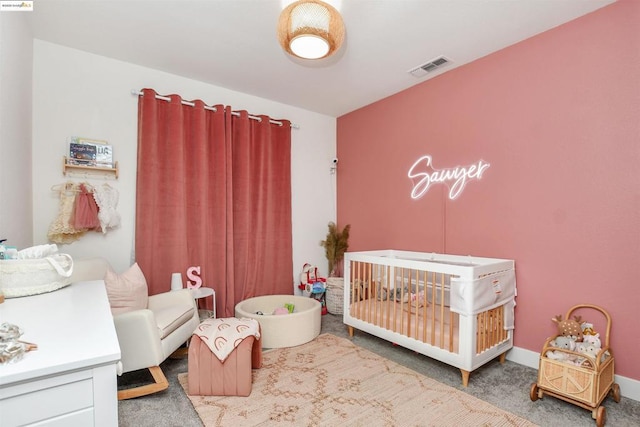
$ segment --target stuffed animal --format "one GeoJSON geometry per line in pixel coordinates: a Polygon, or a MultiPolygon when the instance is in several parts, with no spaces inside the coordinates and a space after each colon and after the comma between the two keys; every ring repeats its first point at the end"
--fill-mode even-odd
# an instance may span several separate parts
{"type": "MultiPolygon", "coordinates": [[[[584,340],[581,347],[576,350],[587,355],[594,358],[599,354],[602,349],[602,345],[601,341],[599,337],[599,332],[594,335],[584,335],[584,340]]],[[[603,361],[610,356],[610,352],[607,350],[605,350],[601,357],[601,361],[603,361]]]]}
{"type": "Polygon", "coordinates": [[[586,335],[595,335],[596,333],[593,328],[593,324],[585,322],[584,321],[581,325],[581,327],[583,332],[583,336],[586,335]]]}
{"type": "Polygon", "coordinates": [[[567,359],[567,355],[565,353],[557,351],[547,351],[546,356],[548,358],[554,360],[563,361],[567,359]]]}
{"type": "MultiPolygon", "coordinates": [[[[577,344],[576,351],[581,354],[589,358],[578,357],[575,363],[581,366],[589,368],[595,368],[594,362],[597,358],[600,349],[595,347],[593,344],[583,342],[577,344]]],[[[604,355],[603,358],[604,361],[604,355]]]]}
{"type": "MultiPolygon", "coordinates": [[[[558,336],[549,342],[549,346],[560,349],[574,351],[576,347],[576,342],[570,338],[562,336],[558,336]]],[[[563,351],[550,350],[545,353],[546,357],[555,360],[568,360],[571,355],[563,351]]]]}
{"type": "Polygon", "coordinates": [[[596,349],[600,350],[602,346],[599,333],[597,333],[593,335],[583,335],[583,342],[586,343],[593,345],[596,349]]]}
{"type": "Polygon", "coordinates": [[[577,342],[581,342],[583,339],[583,334],[581,324],[581,316],[574,316],[574,319],[570,319],[562,320],[562,315],[558,315],[551,319],[553,322],[557,323],[558,335],[559,335],[571,338],[577,342]]]}
{"type": "Polygon", "coordinates": [[[594,359],[596,358],[598,353],[600,349],[595,347],[593,344],[582,342],[584,343],[578,343],[576,347],[576,351],[580,353],[588,356],[594,359]]]}
{"type": "Polygon", "coordinates": [[[574,351],[576,347],[576,342],[572,339],[568,337],[563,336],[559,336],[550,342],[550,346],[557,348],[565,349],[567,350],[574,351]]]}

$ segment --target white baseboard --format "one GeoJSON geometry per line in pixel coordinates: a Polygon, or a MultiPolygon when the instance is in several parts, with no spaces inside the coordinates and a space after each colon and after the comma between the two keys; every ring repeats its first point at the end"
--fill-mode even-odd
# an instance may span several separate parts
{"type": "MultiPolygon", "coordinates": [[[[524,349],[518,347],[514,347],[507,352],[507,359],[514,362],[537,370],[539,367],[539,359],[540,353],[524,349]]],[[[627,398],[640,401],[640,381],[626,377],[615,375],[615,381],[620,387],[621,395],[627,398]]]]}

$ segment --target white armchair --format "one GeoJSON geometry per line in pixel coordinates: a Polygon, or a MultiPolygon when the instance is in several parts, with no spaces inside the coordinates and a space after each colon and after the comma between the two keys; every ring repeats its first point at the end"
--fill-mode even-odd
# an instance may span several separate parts
{"type": "MultiPolygon", "coordinates": [[[[121,360],[122,368],[120,374],[142,369],[149,369],[155,382],[137,387],[118,391],[118,399],[122,400],[151,394],[168,388],[168,382],[159,365],[189,339],[199,323],[197,306],[190,290],[184,289],[149,296],[147,308],[114,315],[114,323],[121,351],[121,360]]],[[[71,283],[90,280],[103,280],[109,265],[107,261],[101,258],[74,260],[74,271],[71,279],[71,283]]]]}

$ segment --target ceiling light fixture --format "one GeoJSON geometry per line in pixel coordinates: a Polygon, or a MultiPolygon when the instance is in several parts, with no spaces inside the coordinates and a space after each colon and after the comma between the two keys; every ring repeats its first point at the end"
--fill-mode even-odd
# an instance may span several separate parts
{"type": "Polygon", "coordinates": [[[320,0],[299,0],[286,7],[281,13],[278,24],[278,36],[280,44],[285,51],[294,56],[305,59],[320,59],[330,56],[340,48],[344,39],[345,28],[342,18],[337,10],[332,6],[320,0]]]}

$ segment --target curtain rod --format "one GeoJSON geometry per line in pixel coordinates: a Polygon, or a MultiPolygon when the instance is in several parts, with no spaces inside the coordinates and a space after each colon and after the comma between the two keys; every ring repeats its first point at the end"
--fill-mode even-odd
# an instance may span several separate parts
{"type": "MultiPolygon", "coordinates": [[[[163,96],[155,94],[155,98],[166,101],[170,101],[172,99],[169,97],[163,96]]],[[[132,95],[141,96],[143,95],[143,92],[134,89],[131,92],[132,95]]],[[[195,104],[191,102],[182,100],[181,104],[193,107],[195,104]]],[[[204,108],[205,110],[216,111],[215,107],[205,105],[204,108]]],[[[250,115],[248,117],[251,119],[261,121],[261,117],[250,115]]],[[[276,124],[282,126],[282,122],[274,120],[268,120],[272,124],[276,124]]],[[[295,129],[299,129],[299,125],[292,123],[291,122],[290,127],[295,129]]],[[[232,111],[232,115],[236,116],[240,116],[239,112],[232,111]]]]}

